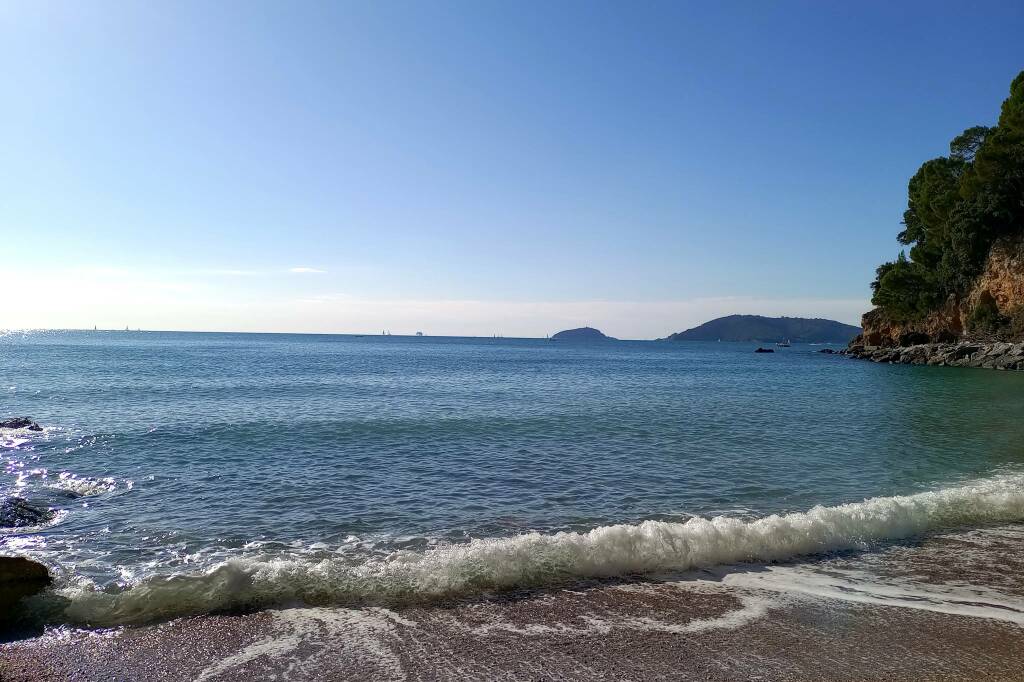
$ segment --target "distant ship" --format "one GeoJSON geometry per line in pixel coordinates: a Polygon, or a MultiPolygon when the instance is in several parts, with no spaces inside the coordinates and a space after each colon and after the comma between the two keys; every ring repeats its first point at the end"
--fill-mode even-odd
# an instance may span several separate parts
{"type": "Polygon", "coordinates": [[[424,336],[423,332],[421,331],[417,331],[416,334],[416,336],[420,337],[424,336]]]}
{"type": "Polygon", "coordinates": [[[781,347],[791,347],[791,343],[789,339],[784,339],[776,344],[776,346],[781,347]]]}

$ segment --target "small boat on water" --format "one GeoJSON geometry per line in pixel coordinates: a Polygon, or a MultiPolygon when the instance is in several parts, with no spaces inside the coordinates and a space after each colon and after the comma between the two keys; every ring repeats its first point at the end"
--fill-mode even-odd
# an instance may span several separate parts
{"type": "Polygon", "coordinates": [[[787,347],[785,348],[791,347],[791,343],[789,339],[784,339],[776,344],[776,346],[781,347],[787,347]]]}

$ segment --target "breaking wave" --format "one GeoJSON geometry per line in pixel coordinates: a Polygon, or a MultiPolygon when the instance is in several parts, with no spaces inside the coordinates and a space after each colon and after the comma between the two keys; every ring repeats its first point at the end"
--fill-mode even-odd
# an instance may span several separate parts
{"type": "Polygon", "coordinates": [[[638,524],[601,526],[585,533],[528,534],[449,545],[421,552],[399,551],[387,557],[356,563],[347,559],[241,558],[226,561],[202,573],[150,577],[119,591],[102,591],[82,581],[57,589],[55,595],[66,599],[61,618],[69,622],[98,626],[145,623],[184,615],[300,603],[306,605],[421,602],[508,589],[544,587],[578,579],[685,570],[746,561],[770,561],[845,549],[868,548],[873,542],[906,538],[935,529],[1024,520],[1024,475],[1002,475],[959,486],[904,496],[871,498],[864,501],[747,521],[729,517],[693,518],[685,522],[646,521],[638,524]]]}
{"type": "MultiPolygon", "coordinates": [[[[110,492],[117,488],[117,483],[115,479],[110,477],[103,478],[81,477],[67,472],[63,472],[58,475],[58,480],[48,487],[63,491],[77,497],[88,497],[95,496],[110,492]]],[[[127,487],[131,487],[130,481],[127,487]]]]}

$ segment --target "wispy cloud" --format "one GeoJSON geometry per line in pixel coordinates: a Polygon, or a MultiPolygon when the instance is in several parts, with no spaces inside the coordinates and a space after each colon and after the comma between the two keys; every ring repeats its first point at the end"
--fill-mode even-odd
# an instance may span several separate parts
{"type": "Polygon", "coordinates": [[[303,274],[325,274],[326,270],[309,267],[291,267],[288,271],[292,273],[303,274]]]}

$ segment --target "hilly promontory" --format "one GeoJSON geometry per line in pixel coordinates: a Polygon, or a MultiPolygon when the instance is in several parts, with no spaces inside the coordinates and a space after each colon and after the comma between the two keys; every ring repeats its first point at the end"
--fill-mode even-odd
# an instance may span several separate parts
{"type": "Polygon", "coordinates": [[[783,317],[774,318],[755,315],[732,315],[711,320],[697,327],[670,335],[665,341],[713,341],[776,342],[787,340],[798,343],[846,343],[861,332],[861,328],[831,320],[816,318],[783,317]]]}
{"type": "Polygon", "coordinates": [[[1012,82],[995,126],[976,125],[966,129],[949,143],[949,154],[925,161],[908,183],[908,201],[897,240],[902,247],[895,260],[881,264],[871,285],[873,309],[862,316],[863,333],[850,344],[848,355],[878,362],[1024,370],[1024,70],[1012,82]]]}
{"type": "Polygon", "coordinates": [[[551,340],[572,341],[613,341],[615,339],[604,334],[600,331],[591,327],[584,327],[561,331],[551,336],[551,340]]]}
{"type": "Polygon", "coordinates": [[[864,335],[857,343],[866,347],[902,347],[924,344],[1024,342],[1024,71],[1012,81],[1009,96],[1002,104],[996,126],[972,126],[949,142],[950,154],[926,161],[908,183],[908,202],[897,241],[904,247],[895,259],[878,266],[872,286],[874,309],[863,316],[864,335]]]}

